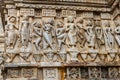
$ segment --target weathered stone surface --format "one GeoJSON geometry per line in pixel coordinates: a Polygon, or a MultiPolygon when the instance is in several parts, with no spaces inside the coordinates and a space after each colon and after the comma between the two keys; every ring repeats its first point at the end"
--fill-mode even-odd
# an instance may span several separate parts
{"type": "Polygon", "coordinates": [[[120,0],[3,0],[3,2],[0,2],[0,80],[119,80],[120,78],[120,0]]]}

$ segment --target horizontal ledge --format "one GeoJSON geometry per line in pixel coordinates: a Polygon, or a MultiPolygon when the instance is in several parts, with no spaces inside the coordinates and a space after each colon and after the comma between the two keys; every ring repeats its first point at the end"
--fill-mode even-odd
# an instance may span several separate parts
{"type": "Polygon", "coordinates": [[[42,62],[38,63],[5,63],[4,67],[7,68],[11,68],[24,67],[34,67],[38,68],[51,67],[91,67],[89,66],[94,67],[92,66],[101,67],[109,67],[116,66],[117,67],[118,66],[119,68],[120,64],[118,63],[108,62],[108,63],[94,62],[86,62],[88,63],[82,62],[71,62],[67,63],[55,62],[42,62]]]}

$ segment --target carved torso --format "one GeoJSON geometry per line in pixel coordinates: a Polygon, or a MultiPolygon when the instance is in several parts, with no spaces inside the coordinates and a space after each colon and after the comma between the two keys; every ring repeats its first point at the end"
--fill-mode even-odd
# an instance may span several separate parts
{"type": "Polygon", "coordinates": [[[23,37],[24,38],[30,35],[29,27],[30,27],[28,22],[27,21],[23,21],[22,24],[21,34],[23,37]]]}
{"type": "Polygon", "coordinates": [[[76,45],[76,40],[77,42],[76,37],[76,32],[77,34],[76,28],[74,23],[68,23],[67,30],[68,28],[68,37],[71,45],[76,45]]]}

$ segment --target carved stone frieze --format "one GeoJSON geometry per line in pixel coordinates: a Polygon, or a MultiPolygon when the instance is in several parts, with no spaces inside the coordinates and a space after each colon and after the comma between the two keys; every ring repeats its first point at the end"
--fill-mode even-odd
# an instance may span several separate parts
{"type": "MultiPolygon", "coordinates": [[[[45,61],[43,62],[50,61],[58,61],[62,62],[63,61],[67,62],[72,61],[79,61],[77,62],[85,61],[98,62],[97,58],[104,61],[105,55],[108,59],[107,62],[111,61],[115,61],[118,53],[119,51],[117,46],[119,46],[119,22],[115,20],[116,28],[112,27],[111,23],[110,25],[110,20],[99,21],[92,19],[94,18],[89,16],[94,14],[90,13],[87,12],[84,17],[80,17],[76,18],[72,16],[69,16],[63,20],[59,20],[57,21],[53,18],[45,18],[38,20],[31,19],[32,16],[28,15],[25,15],[21,17],[20,22],[19,21],[20,26],[16,26],[16,17],[14,16],[9,17],[8,23],[5,27],[6,41],[6,56],[9,58],[5,61],[8,62],[14,62],[14,59],[19,58],[20,62],[24,61],[27,62],[34,62],[45,61]],[[81,59],[78,59],[80,55],[81,59]],[[31,20],[34,22],[29,21],[31,20]]],[[[47,14],[49,15],[53,14],[51,13],[52,14],[47,14]]]]}
{"type": "Polygon", "coordinates": [[[4,0],[0,6],[0,64],[0,80],[119,80],[120,76],[120,13],[120,8],[119,4],[120,4],[119,0],[50,0],[52,1],[46,0],[4,0]]]}

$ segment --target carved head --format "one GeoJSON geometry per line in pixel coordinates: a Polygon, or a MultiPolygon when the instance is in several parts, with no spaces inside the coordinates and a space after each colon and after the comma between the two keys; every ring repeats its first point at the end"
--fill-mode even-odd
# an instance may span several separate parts
{"type": "Polygon", "coordinates": [[[34,24],[35,27],[41,28],[42,24],[41,26],[40,22],[36,21],[34,24]]]}
{"type": "Polygon", "coordinates": [[[12,16],[9,18],[9,20],[12,24],[13,23],[16,21],[16,17],[12,16]]]}
{"type": "Polygon", "coordinates": [[[95,27],[101,27],[101,21],[97,20],[93,23],[95,23],[95,27]]]}
{"type": "Polygon", "coordinates": [[[105,21],[104,24],[105,27],[110,27],[110,22],[109,21],[105,21]]]}
{"type": "Polygon", "coordinates": [[[46,22],[46,24],[49,24],[53,25],[54,24],[54,20],[52,19],[48,19],[46,22]]]}
{"type": "Polygon", "coordinates": [[[28,19],[29,19],[27,15],[24,15],[23,18],[23,20],[28,21],[28,19]]]}
{"type": "Polygon", "coordinates": [[[76,22],[77,23],[81,23],[82,25],[83,21],[83,17],[81,17],[77,19],[76,22]]]}
{"type": "Polygon", "coordinates": [[[92,20],[93,19],[87,19],[86,24],[88,26],[92,26],[93,25],[92,20]]]}
{"type": "Polygon", "coordinates": [[[67,20],[68,20],[69,23],[73,23],[74,21],[74,17],[72,16],[68,16],[67,20]]]}
{"type": "Polygon", "coordinates": [[[57,24],[57,25],[58,28],[62,28],[63,26],[63,22],[62,21],[58,21],[57,24]]]}

